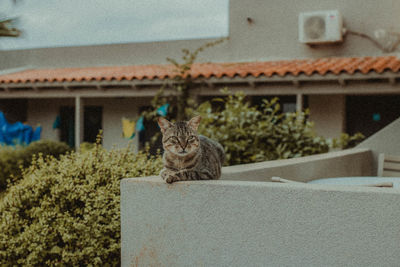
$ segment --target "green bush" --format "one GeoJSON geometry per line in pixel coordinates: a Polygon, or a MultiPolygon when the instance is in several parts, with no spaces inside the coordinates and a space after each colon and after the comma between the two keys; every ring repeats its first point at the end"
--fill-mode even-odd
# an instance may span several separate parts
{"type": "Polygon", "coordinates": [[[212,103],[209,101],[202,103],[195,112],[201,115],[203,119],[199,129],[200,133],[218,141],[224,146],[226,154],[227,164],[231,165],[305,156],[329,151],[329,143],[323,138],[315,135],[313,129],[313,125],[307,118],[308,112],[288,113],[282,113],[277,97],[269,101],[264,98],[263,103],[260,107],[252,106],[245,100],[245,94],[240,92],[233,95],[229,95],[225,98],[221,98],[213,100],[222,102],[222,108],[216,110],[212,108],[212,103]]]}
{"type": "Polygon", "coordinates": [[[333,148],[346,149],[354,147],[360,143],[365,139],[365,136],[361,133],[358,132],[352,136],[346,133],[342,133],[339,138],[336,138],[332,139],[331,147],[333,148]]]}
{"type": "Polygon", "coordinates": [[[61,156],[59,160],[52,157],[45,159],[41,156],[34,158],[32,165],[23,172],[23,180],[9,189],[0,203],[0,265],[21,266],[89,266],[119,266],[120,260],[120,179],[127,177],[137,177],[158,174],[162,166],[161,157],[155,156],[149,157],[146,151],[135,154],[130,147],[120,150],[107,151],[99,145],[82,153],[71,152],[61,156]]]}
{"type": "Polygon", "coordinates": [[[65,154],[66,152],[72,150],[65,143],[48,140],[42,140],[31,143],[29,146],[23,147],[25,146],[10,147],[12,146],[0,146],[0,192],[4,191],[7,186],[7,181],[9,178],[13,182],[20,180],[21,172],[21,168],[25,168],[29,166],[32,160],[32,156],[41,153],[45,156],[50,155],[57,157],[62,154],[65,154]]]}

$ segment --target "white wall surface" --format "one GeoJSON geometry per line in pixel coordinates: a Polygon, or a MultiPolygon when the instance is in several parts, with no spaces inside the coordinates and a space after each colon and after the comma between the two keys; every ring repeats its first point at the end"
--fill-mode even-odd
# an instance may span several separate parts
{"type": "Polygon", "coordinates": [[[339,138],[341,133],[345,132],[345,95],[310,95],[308,98],[309,103],[310,115],[310,120],[315,123],[314,128],[317,134],[325,137],[334,138],[339,138]]]}
{"type": "Polygon", "coordinates": [[[27,123],[32,126],[35,127],[40,124],[42,127],[41,139],[59,140],[58,131],[60,130],[53,129],[53,124],[59,114],[59,110],[61,106],[74,106],[74,99],[28,99],[27,119],[27,123]]]}
{"type": "Polygon", "coordinates": [[[303,157],[246,164],[223,167],[221,179],[225,180],[270,181],[271,177],[276,176],[287,179],[303,182],[307,182],[316,179],[338,177],[361,176],[373,176],[372,167],[373,163],[372,152],[367,148],[361,149],[351,149],[303,157]]]}
{"type": "Polygon", "coordinates": [[[124,179],[121,183],[121,206],[122,266],[397,266],[400,261],[400,210],[398,206],[400,199],[400,191],[394,189],[292,184],[281,184],[262,182],[224,181],[205,181],[183,182],[168,185],[158,177],[124,179]]]}
{"type": "Polygon", "coordinates": [[[374,160],[372,166],[374,175],[377,175],[378,157],[380,153],[385,153],[391,155],[400,155],[400,118],[399,118],[393,122],[358,145],[357,148],[361,149],[366,148],[371,149],[373,156],[374,160]]]}
{"type": "MultiPolygon", "coordinates": [[[[103,145],[106,149],[110,149],[114,147],[125,147],[131,140],[123,138],[122,133],[122,117],[137,120],[139,116],[139,110],[140,106],[148,105],[150,100],[147,98],[101,98],[99,99],[88,99],[84,100],[85,105],[94,105],[103,107],[103,134],[104,138],[103,141],[103,145]]],[[[133,140],[136,148],[138,147],[138,136],[137,134],[133,140]]]]}

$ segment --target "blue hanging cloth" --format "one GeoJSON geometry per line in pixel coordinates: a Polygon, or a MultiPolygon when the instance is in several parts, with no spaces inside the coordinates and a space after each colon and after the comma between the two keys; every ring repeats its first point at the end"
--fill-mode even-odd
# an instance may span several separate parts
{"type": "Polygon", "coordinates": [[[3,112],[0,111],[0,144],[13,145],[19,144],[22,145],[27,145],[33,141],[40,139],[41,127],[37,127],[34,134],[33,128],[20,122],[17,122],[13,124],[8,123],[5,117],[3,112]]]}
{"type": "Polygon", "coordinates": [[[144,124],[142,123],[144,123],[144,119],[142,115],[138,120],[136,124],[136,132],[138,133],[144,130],[145,130],[144,124]]]}
{"type": "Polygon", "coordinates": [[[32,142],[40,140],[41,133],[42,131],[42,127],[40,126],[38,126],[35,130],[32,135],[32,140],[31,140],[32,142]]]}
{"type": "Polygon", "coordinates": [[[164,117],[168,114],[168,110],[169,104],[167,104],[169,103],[165,104],[157,109],[157,112],[156,110],[157,115],[164,117]]]}
{"type": "Polygon", "coordinates": [[[60,129],[61,123],[61,119],[60,115],[58,115],[53,123],[53,129],[60,129]]]}

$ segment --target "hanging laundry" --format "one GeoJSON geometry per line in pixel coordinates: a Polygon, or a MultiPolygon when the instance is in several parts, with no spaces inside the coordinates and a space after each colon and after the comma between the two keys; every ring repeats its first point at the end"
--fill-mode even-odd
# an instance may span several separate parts
{"type": "Polygon", "coordinates": [[[53,129],[60,129],[61,123],[61,119],[60,115],[58,115],[53,123],[53,129]]]}
{"type": "Polygon", "coordinates": [[[142,116],[140,117],[139,118],[136,124],[136,132],[138,133],[144,130],[145,130],[144,123],[144,117],[142,116]]]}
{"type": "Polygon", "coordinates": [[[164,117],[168,114],[168,112],[169,104],[167,104],[169,103],[165,104],[157,109],[156,111],[157,115],[164,117]]]}
{"type": "Polygon", "coordinates": [[[122,119],[122,128],[123,136],[124,138],[131,139],[135,137],[135,128],[136,124],[135,121],[128,119],[124,117],[122,119]]]}
{"type": "Polygon", "coordinates": [[[5,117],[3,112],[0,111],[0,144],[13,145],[28,145],[33,141],[40,140],[41,129],[40,125],[34,132],[32,127],[28,125],[24,124],[20,122],[17,122],[13,124],[8,123],[5,117]]]}

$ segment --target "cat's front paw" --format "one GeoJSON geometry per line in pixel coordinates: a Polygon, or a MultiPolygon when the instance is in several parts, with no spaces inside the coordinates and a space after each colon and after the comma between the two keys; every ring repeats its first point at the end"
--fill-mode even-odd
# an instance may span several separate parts
{"type": "Polygon", "coordinates": [[[165,180],[166,182],[170,184],[177,181],[177,177],[173,175],[169,175],[165,180]]]}
{"type": "Polygon", "coordinates": [[[180,178],[175,175],[177,174],[169,170],[165,169],[163,169],[160,173],[161,178],[167,182],[167,183],[171,183],[175,182],[179,180],[179,179],[180,178]]]}
{"type": "Polygon", "coordinates": [[[164,180],[166,180],[167,179],[169,175],[167,170],[163,169],[160,173],[161,178],[164,180]]]}

